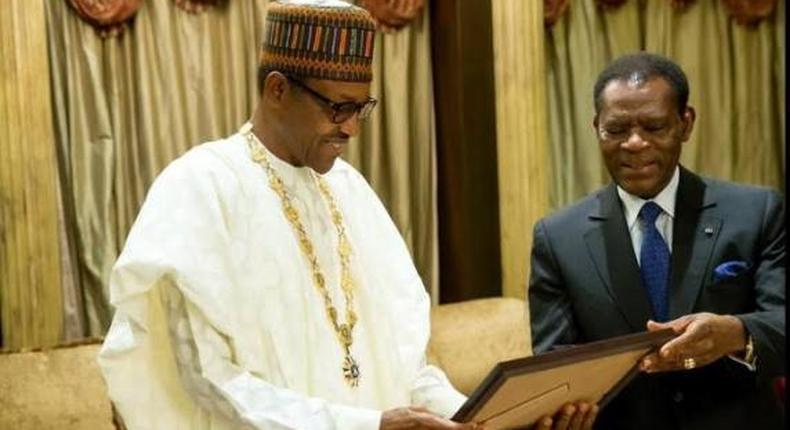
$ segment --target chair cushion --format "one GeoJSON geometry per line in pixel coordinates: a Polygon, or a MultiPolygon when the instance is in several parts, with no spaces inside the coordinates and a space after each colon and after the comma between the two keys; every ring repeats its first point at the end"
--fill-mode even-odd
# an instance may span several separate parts
{"type": "Polygon", "coordinates": [[[86,343],[37,351],[0,353],[0,429],[20,430],[52,428],[67,429],[113,429],[112,410],[105,385],[96,359],[100,345],[98,339],[86,343]]]}
{"type": "Polygon", "coordinates": [[[473,300],[436,306],[431,311],[431,336],[427,353],[429,362],[437,365],[443,369],[454,386],[463,393],[469,395],[498,362],[523,357],[531,354],[525,301],[519,299],[499,297],[473,300]]]}

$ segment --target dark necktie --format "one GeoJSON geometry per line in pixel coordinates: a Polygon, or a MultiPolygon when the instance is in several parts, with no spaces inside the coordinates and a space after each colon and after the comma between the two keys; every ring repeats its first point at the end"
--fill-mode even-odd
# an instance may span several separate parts
{"type": "Polygon", "coordinates": [[[669,248],[654,224],[662,210],[657,204],[651,201],[644,204],[639,215],[643,223],[643,239],[640,252],[640,269],[642,284],[649,294],[655,317],[657,321],[668,321],[668,301],[667,286],[669,278],[670,258],[669,248]]]}

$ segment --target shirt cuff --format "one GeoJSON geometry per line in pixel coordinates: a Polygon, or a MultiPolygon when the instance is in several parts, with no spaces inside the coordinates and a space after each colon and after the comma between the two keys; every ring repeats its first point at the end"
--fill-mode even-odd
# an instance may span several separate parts
{"type": "Polygon", "coordinates": [[[753,372],[756,371],[756,359],[751,362],[751,363],[747,362],[742,359],[732,355],[728,355],[727,357],[732,360],[744,366],[749,370],[753,372]]]}

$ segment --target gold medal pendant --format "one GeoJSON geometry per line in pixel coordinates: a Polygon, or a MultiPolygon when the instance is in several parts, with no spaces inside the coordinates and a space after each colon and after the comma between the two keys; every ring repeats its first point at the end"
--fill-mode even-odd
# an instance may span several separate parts
{"type": "Polygon", "coordinates": [[[349,352],[347,352],[343,363],[343,372],[345,380],[348,385],[352,387],[357,387],[359,384],[360,372],[358,364],[349,352]]]}

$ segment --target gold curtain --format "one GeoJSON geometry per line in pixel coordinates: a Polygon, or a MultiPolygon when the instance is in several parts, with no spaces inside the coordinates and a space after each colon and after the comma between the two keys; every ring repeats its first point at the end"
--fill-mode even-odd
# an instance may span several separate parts
{"type": "Polygon", "coordinates": [[[525,297],[524,282],[527,277],[529,257],[532,241],[532,225],[544,214],[548,207],[547,188],[549,173],[545,167],[548,160],[547,152],[545,59],[543,55],[543,3],[537,1],[525,2],[521,0],[501,0],[492,2],[495,88],[496,92],[497,143],[500,227],[502,261],[502,296],[521,298],[525,297]]]}
{"type": "Polygon", "coordinates": [[[378,33],[374,53],[372,95],[379,100],[377,106],[363,128],[359,138],[351,142],[345,158],[364,174],[386,206],[412,254],[415,263],[434,304],[438,303],[438,252],[436,190],[436,140],[430,43],[429,6],[427,1],[421,16],[396,33],[378,33]]]}
{"type": "Polygon", "coordinates": [[[62,1],[47,1],[56,139],[64,198],[65,220],[75,290],[66,295],[67,326],[71,327],[70,336],[104,334],[112,314],[108,301],[108,275],[151,182],[165,165],[193,145],[229,134],[249,116],[255,100],[255,63],[258,41],[262,39],[262,3],[234,1],[208,13],[187,15],[170,1],[145,2],[121,37],[102,39],[62,1]]]}
{"type": "MultiPolygon", "coordinates": [[[[266,1],[238,0],[222,2],[202,13],[190,14],[178,9],[172,1],[146,1],[121,37],[102,39],[62,1],[47,1],[56,139],[64,204],[64,231],[73,281],[71,290],[66,296],[67,328],[71,337],[103,334],[113,313],[108,303],[108,275],[151,183],[165,165],[194,145],[231,134],[250,116],[257,101],[255,74],[265,15],[266,1]]],[[[376,87],[381,105],[370,126],[349,156],[380,194],[415,254],[421,274],[428,274],[433,263],[433,224],[422,219],[435,205],[430,183],[419,181],[432,175],[432,105],[421,90],[430,86],[430,68],[425,75],[425,57],[417,58],[428,47],[427,29],[421,28],[388,36],[378,45],[376,73],[385,72],[410,79],[400,95],[376,87]],[[401,130],[408,123],[408,134],[401,130]]]]}
{"type": "Polygon", "coordinates": [[[689,103],[696,108],[698,114],[694,132],[683,150],[681,162],[688,167],[713,177],[775,187],[784,189],[784,160],[785,138],[784,133],[785,81],[784,58],[784,1],[780,0],[772,17],[752,28],[735,24],[728,15],[723,1],[698,1],[683,11],[661,6],[661,2],[648,2],[646,8],[645,49],[661,53],[678,62],[687,74],[691,90],[689,103]]]}
{"type": "Polygon", "coordinates": [[[611,58],[639,49],[640,39],[639,2],[631,1],[611,12],[604,12],[596,6],[594,0],[579,0],[571,2],[566,12],[546,34],[547,96],[551,179],[549,183],[549,203],[552,208],[560,207],[596,189],[608,180],[608,175],[602,162],[598,145],[592,126],[594,111],[592,102],[593,86],[598,73],[611,58]]]}
{"type": "Polygon", "coordinates": [[[784,2],[780,0],[777,12],[770,18],[753,28],[737,25],[728,17],[721,0],[697,1],[684,8],[674,8],[669,1],[630,1],[612,12],[596,8],[593,0],[579,0],[571,3],[565,15],[547,32],[546,43],[551,170],[550,203],[554,209],[567,204],[609,182],[609,177],[603,165],[592,125],[594,113],[592,95],[595,78],[608,62],[620,55],[642,49],[662,54],[678,62],[688,75],[691,91],[690,104],[696,108],[698,115],[694,133],[685,145],[681,162],[688,167],[707,176],[784,188],[784,2]]]}
{"type": "Polygon", "coordinates": [[[57,220],[57,196],[55,155],[51,144],[53,137],[49,96],[50,91],[44,6],[42,2],[23,0],[8,0],[0,8],[0,331],[0,345],[11,350],[23,348],[54,345],[59,341],[62,330],[62,295],[59,281],[60,273],[57,220]]]}

